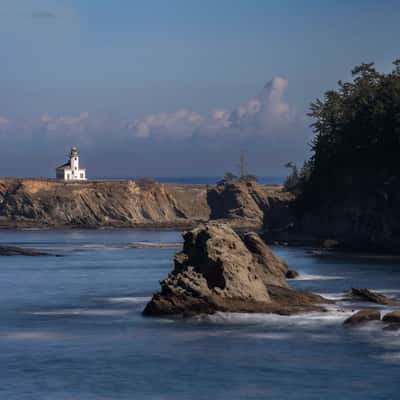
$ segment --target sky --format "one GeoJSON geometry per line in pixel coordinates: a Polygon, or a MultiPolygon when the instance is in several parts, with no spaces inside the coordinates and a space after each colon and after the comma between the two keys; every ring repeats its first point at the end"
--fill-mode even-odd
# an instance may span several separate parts
{"type": "Polygon", "coordinates": [[[313,135],[306,113],[311,102],[336,85],[337,81],[350,79],[352,66],[373,60],[381,71],[390,71],[392,61],[400,57],[400,1],[393,0],[145,0],[0,0],[0,176],[33,176],[54,177],[54,167],[63,163],[71,145],[78,146],[89,177],[98,178],[153,176],[221,176],[227,171],[237,172],[241,151],[246,155],[248,172],[261,176],[285,176],[284,164],[291,160],[301,164],[309,155],[309,144],[313,135]]]}

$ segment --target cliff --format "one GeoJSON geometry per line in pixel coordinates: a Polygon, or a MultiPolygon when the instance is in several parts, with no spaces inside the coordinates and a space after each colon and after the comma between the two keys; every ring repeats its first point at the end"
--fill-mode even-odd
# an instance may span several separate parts
{"type": "Polygon", "coordinates": [[[210,213],[206,198],[206,187],[191,185],[167,185],[151,180],[91,181],[74,183],[52,180],[30,179],[1,179],[0,184],[0,224],[4,227],[36,226],[40,227],[51,226],[79,226],[88,227],[111,226],[123,227],[142,226],[180,226],[208,219],[210,213]]]}
{"type": "Polygon", "coordinates": [[[282,190],[281,186],[268,186],[260,185],[255,182],[238,182],[220,185],[210,188],[207,193],[207,200],[210,207],[210,219],[229,222],[230,226],[242,226],[259,228],[267,226],[271,228],[283,226],[286,221],[290,222],[292,213],[290,206],[295,196],[282,190]]]}
{"type": "Polygon", "coordinates": [[[274,226],[264,221],[264,238],[268,241],[281,241],[293,244],[329,244],[329,246],[349,250],[371,252],[400,253],[400,209],[398,205],[400,201],[400,194],[393,192],[382,192],[368,193],[347,193],[342,199],[322,202],[318,202],[311,208],[303,209],[296,204],[295,198],[287,204],[289,209],[288,220],[281,218],[274,226]]]}
{"type": "Polygon", "coordinates": [[[225,220],[238,227],[248,227],[261,228],[265,216],[274,214],[273,209],[278,209],[285,197],[277,187],[268,187],[254,183],[247,184],[243,183],[215,187],[203,185],[164,184],[151,179],[103,181],[69,182],[41,179],[32,179],[2,178],[0,182],[0,227],[120,227],[188,227],[204,221],[219,219],[225,220]]]}

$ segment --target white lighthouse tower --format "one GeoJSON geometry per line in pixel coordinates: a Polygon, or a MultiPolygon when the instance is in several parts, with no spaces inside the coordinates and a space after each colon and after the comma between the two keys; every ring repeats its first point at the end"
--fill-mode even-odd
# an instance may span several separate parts
{"type": "Polygon", "coordinates": [[[86,169],[80,168],[79,163],[79,153],[78,149],[74,145],[71,149],[69,157],[69,161],[67,163],[56,168],[56,178],[68,181],[79,181],[86,180],[86,169]]]}

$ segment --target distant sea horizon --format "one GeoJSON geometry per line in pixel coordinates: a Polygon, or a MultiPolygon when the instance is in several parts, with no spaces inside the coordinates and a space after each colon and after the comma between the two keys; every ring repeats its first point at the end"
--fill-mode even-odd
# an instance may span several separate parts
{"type": "MultiPolygon", "coordinates": [[[[185,177],[168,177],[162,176],[164,177],[155,176],[157,177],[149,177],[157,180],[164,183],[169,183],[192,184],[211,184],[209,185],[215,184],[223,178],[221,176],[215,177],[193,177],[189,176],[185,177]]],[[[279,185],[283,184],[285,177],[271,176],[263,176],[261,177],[257,176],[257,181],[262,184],[279,185]]],[[[131,177],[119,178],[122,179],[135,179],[146,178],[143,176],[141,177],[131,177]]]]}

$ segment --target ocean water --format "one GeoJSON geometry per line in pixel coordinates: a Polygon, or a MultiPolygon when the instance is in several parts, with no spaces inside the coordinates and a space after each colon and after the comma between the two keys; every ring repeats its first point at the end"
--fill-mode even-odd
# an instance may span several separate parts
{"type": "MultiPolygon", "coordinates": [[[[312,313],[288,317],[256,314],[222,314],[185,320],[145,318],[140,313],[159,282],[171,270],[174,246],[162,248],[130,248],[130,244],[139,242],[158,243],[175,243],[181,240],[180,233],[175,231],[127,230],[59,230],[55,231],[0,231],[0,242],[48,250],[64,257],[0,257],[0,400],[29,400],[222,399],[398,399],[400,386],[400,331],[382,331],[378,324],[370,324],[362,328],[350,329],[341,325],[345,318],[366,304],[339,302],[324,313],[312,313]]],[[[277,247],[275,251],[301,273],[300,279],[291,281],[292,285],[337,299],[352,286],[376,289],[390,296],[400,298],[400,262],[315,257],[305,249],[277,247]]]]}
{"type": "MultiPolygon", "coordinates": [[[[206,184],[213,185],[222,179],[222,176],[218,177],[157,177],[156,179],[162,182],[170,183],[191,184],[206,184]]],[[[285,182],[285,177],[271,176],[261,176],[257,177],[257,181],[262,184],[271,185],[281,185],[285,182]]]]}
{"type": "MultiPolygon", "coordinates": [[[[223,175],[211,177],[210,176],[200,177],[196,176],[180,177],[182,176],[176,177],[171,176],[167,177],[153,177],[158,181],[165,183],[190,184],[210,185],[214,185],[223,178],[223,175]]],[[[285,180],[285,176],[257,176],[257,180],[260,184],[273,185],[282,185],[285,180]]],[[[118,176],[120,177],[108,178],[106,179],[140,179],[145,177],[143,176],[118,176]]],[[[104,177],[100,176],[94,176],[93,179],[104,179],[104,177]]]]}

